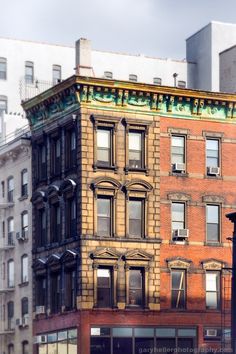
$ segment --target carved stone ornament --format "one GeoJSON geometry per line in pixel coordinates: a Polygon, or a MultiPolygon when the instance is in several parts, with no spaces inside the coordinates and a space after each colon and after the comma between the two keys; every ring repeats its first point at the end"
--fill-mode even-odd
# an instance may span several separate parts
{"type": "Polygon", "coordinates": [[[223,265],[224,264],[220,261],[213,259],[209,259],[211,260],[206,260],[202,262],[203,269],[208,270],[221,270],[223,265]]]}
{"type": "Polygon", "coordinates": [[[202,197],[203,202],[208,203],[224,203],[224,198],[222,196],[212,195],[206,195],[202,197]]]}
{"type": "Polygon", "coordinates": [[[167,258],[168,269],[169,268],[171,269],[174,268],[189,269],[191,262],[192,261],[182,258],[178,258],[178,257],[173,259],[173,258],[168,260],[167,258]]]}
{"type": "Polygon", "coordinates": [[[181,193],[177,192],[179,193],[168,193],[167,197],[168,197],[169,200],[178,201],[187,201],[191,200],[191,196],[185,193],[181,193]]]}
{"type": "Polygon", "coordinates": [[[99,249],[94,252],[91,253],[90,256],[91,259],[109,259],[118,260],[121,256],[118,252],[112,249],[106,248],[102,249],[99,249]]]}
{"type": "Polygon", "coordinates": [[[152,258],[153,257],[149,254],[141,250],[136,249],[136,250],[129,251],[122,257],[126,260],[131,260],[146,261],[150,261],[152,258]]]}

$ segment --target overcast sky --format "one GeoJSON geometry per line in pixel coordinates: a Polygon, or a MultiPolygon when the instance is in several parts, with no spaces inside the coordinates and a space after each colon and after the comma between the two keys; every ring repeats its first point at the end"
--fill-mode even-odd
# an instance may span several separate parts
{"type": "Polygon", "coordinates": [[[91,39],[93,49],[124,52],[129,53],[139,53],[151,56],[162,57],[169,57],[181,59],[185,58],[185,39],[192,34],[213,20],[225,22],[236,23],[236,0],[0,0],[1,17],[0,24],[0,36],[14,38],[39,41],[69,45],[74,45],[74,41],[82,37],[91,39]]]}

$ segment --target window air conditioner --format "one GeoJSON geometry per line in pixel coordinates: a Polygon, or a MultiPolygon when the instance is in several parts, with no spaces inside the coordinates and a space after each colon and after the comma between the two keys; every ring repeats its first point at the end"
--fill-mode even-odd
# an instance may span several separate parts
{"type": "Polygon", "coordinates": [[[218,167],[213,167],[209,166],[208,165],[207,170],[208,175],[215,175],[215,176],[220,174],[220,168],[218,167]]]}
{"type": "Polygon", "coordinates": [[[219,336],[218,333],[217,329],[206,329],[205,332],[205,337],[217,337],[219,336]]]}
{"type": "Polygon", "coordinates": [[[30,317],[26,316],[22,318],[22,326],[24,327],[29,325],[29,318],[30,317]]]}
{"type": "Polygon", "coordinates": [[[16,318],[16,325],[20,327],[21,325],[22,327],[22,318],[18,318],[17,320],[16,318]]]}
{"type": "Polygon", "coordinates": [[[187,229],[177,229],[175,230],[174,231],[174,238],[177,239],[184,239],[188,238],[189,234],[189,230],[187,229]]]}
{"type": "Polygon", "coordinates": [[[36,315],[43,314],[45,313],[45,306],[36,306],[36,313],[35,311],[36,315]]]}
{"type": "Polygon", "coordinates": [[[173,164],[173,172],[185,172],[185,164],[183,163],[177,163],[173,164]]]}
{"type": "Polygon", "coordinates": [[[47,336],[45,335],[39,335],[35,337],[34,344],[38,344],[47,343],[47,336]]]}
{"type": "Polygon", "coordinates": [[[16,239],[19,241],[24,241],[25,239],[25,235],[24,234],[20,232],[16,232],[16,239]]]}

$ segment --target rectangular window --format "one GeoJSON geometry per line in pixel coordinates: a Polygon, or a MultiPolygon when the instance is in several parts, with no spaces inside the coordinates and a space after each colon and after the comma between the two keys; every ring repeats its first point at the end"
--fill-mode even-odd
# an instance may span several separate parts
{"type": "Polygon", "coordinates": [[[41,276],[36,278],[36,306],[46,306],[46,278],[43,276],[41,276]]]}
{"type": "Polygon", "coordinates": [[[211,171],[212,168],[216,168],[219,167],[219,140],[217,139],[207,139],[206,142],[206,160],[207,172],[208,174],[212,174],[211,171]]]}
{"type": "Polygon", "coordinates": [[[8,243],[9,247],[10,245],[14,245],[14,218],[12,217],[11,216],[8,220],[8,243]]]}
{"type": "Polygon", "coordinates": [[[39,209],[38,211],[37,224],[38,222],[37,233],[38,234],[36,242],[38,247],[41,247],[46,245],[47,238],[46,221],[46,214],[45,209],[39,209]]]}
{"type": "Polygon", "coordinates": [[[7,60],[6,58],[2,58],[1,56],[0,61],[0,79],[2,80],[6,80],[7,78],[7,60]]]}
{"type": "MultiPolygon", "coordinates": [[[[1,94],[0,99],[0,117],[4,116],[3,115],[3,113],[7,113],[7,101],[8,101],[6,96],[2,96],[1,94]]],[[[2,130],[2,125],[1,127],[1,132],[2,130]]]]}
{"type": "Polygon", "coordinates": [[[14,191],[14,178],[12,177],[10,178],[9,178],[7,182],[8,192],[8,202],[13,202],[14,196],[13,197],[14,191]]]}
{"type": "Polygon", "coordinates": [[[28,238],[28,212],[23,212],[21,215],[21,227],[22,239],[27,240],[28,238]]]}
{"type": "Polygon", "coordinates": [[[28,280],[28,257],[29,256],[26,255],[22,256],[21,261],[21,282],[23,283],[28,282],[29,278],[28,280]]]}
{"type": "Polygon", "coordinates": [[[181,229],[185,229],[185,203],[176,202],[172,202],[172,231],[175,232],[175,230],[181,229]]]}
{"type": "Polygon", "coordinates": [[[143,227],[144,215],[144,200],[139,199],[141,200],[130,199],[128,204],[129,212],[129,235],[135,237],[142,237],[144,233],[143,227]]]}
{"type": "Polygon", "coordinates": [[[46,179],[47,175],[47,169],[46,152],[46,147],[45,145],[41,145],[40,144],[38,154],[39,152],[38,161],[38,174],[39,180],[41,180],[46,179]]]}
{"type": "Polygon", "coordinates": [[[15,283],[14,285],[14,262],[15,261],[11,260],[9,261],[8,262],[8,287],[10,288],[14,287],[15,283]]]}
{"type": "Polygon", "coordinates": [[[97,131],[97,165],[102,167],[111,166],[112,162],[111,164],[111,135],[112,133],[110,129],[102,129],[100,127],[97,131]]]}
{"type": "Polygon", "coordinates": [[[138,306],[143,306],[144,300],[143,302],[144,296],[144,288],[143,283],[144,285],[143,279],[144,281],[143,270],[141,269],[130,269],[129,274],[129,305],[138,306]]]}
{"type": "Polygon", "coordinates": [[[129,153],[129,168],[133,169],[144,168],[144,145],[143,132],[129,131],[128,135],[129,153]]]}
{"type": "Polygon", "coordinates": [[[112,282],[111,269],[102,268],[98,268],[97,271],[97,303],[98,307],[111,307],[112,301],[112,285],[111,287],[112,282]]]}
{"type": "Polygon", "coordinates": [[[50,214],[51,218],[50,222],[51,232],[51,242],[56,242],[60,241],[61,231],[61,216],[60,207],[58,203],[54,204],[53,203],[50,207],[50,214]]]}
{"type": "Polygon", "coordinates": [[[7,304],[8,320],[8,328],[9,330],[13,330],[14,328],[14,303],[13,301],[9,301],[7,304]]]}
{"type": "Polygon", "coordinates": [[[186,307],[186,277],[185,270],[172,270],[171,273],[171,307],[177,309],[182,309],[186,307]]]}
{"type": "Polygon", "coordinates": [[[71,310],[75,307],[76,301],[76,271],[72,269],[69,269],[65,271],[65,306],[66,310],[71,310]]]}
{"type": "Polygon", "coordinates": [[[34,81],[34,63],[29,61],[26,61],[25,64],[25,79],[26,83],[32,84],[34,81]]]}
{"type": "Polygon", "coordinates": [[[61,170],[61,146],[60,139],[58,138],[52,140],[51,149],[51,173],[52,175],[56,175],[60,174],[61,170]]]}
{"type": "Polygon", "coordinates": [[[218,242],[220,241],[219,222],[219,213],[220,207],[217,205],[206,205],[206,210],[207,230],[207,236],[206,238],[207,242],[218,242]]]}
{"type": "Polygon", "coordinates": [[[21,172],[21,194],[22,198],[23,196],[27,196],[28,194],[28,171],[26,169],[21,172]]]}
{"type": "Polygon", "coordinates": [[[209,309],[219,309],[220,305],[220,274],[219,272],[207,271],[206,274],[206,308],[209,309]]]}
{"type": "Polygon", "coordinates": [[[184,172],[185,170],[185,137],[183,136],[172,136],[171,139],[171,158],[172,170],[175,172],[184,172]]]}
{"type": "Polygon", "coordinates": [[[59,65],[53,65],[53,85],[55,85],[59,83],[60,81],[61,83],[61,66],[59,65]]]}
{"type": "MultiPolygon", "coordinates": [[[[68,238],[75,237],[77,232],[76,227],[76,203],[75,199],[71,198],[68,198],[66,202],[66,238],[68,238]]],[[[58,215],[57,217],[59,217],[58,215]]],[[[58,219],[57,220],[58,222],[58,219]]]]}
{"type": "Polygon", "coordinates": [[[76,166],[76,144],[77,146],[76,137],[76,132],[73,130],[68,130],[66,133],[66,168],[68,169],[72,168],[76,166]]]}
{"type": "Polygon", "coordinates": [[[133,82],[137,82],[138,78],[137,79],[137,75],[134,74],[130,74],[129,77],[129,81],[133,82]]]}
{"type": "Polygon", "coordinates": [[[51,301],[51,307],[50,305],[51,311],[51,313],[56,313],[60,312],[61,308],[61,299],[60,295],[61,291],[61,278],[59,273],[51,273],[51,279],[50,277],[51,283],[51,293],[50,297],[51,301]]]}
{"type": "Polygon", "coordinates": [[[112,219],[111,214],[112,200],[111,198],[107,198],[101,197],[99,196],[97,200],[97,231],[98,235],[103,236],[111,236],[112,234],[112,219]]]}

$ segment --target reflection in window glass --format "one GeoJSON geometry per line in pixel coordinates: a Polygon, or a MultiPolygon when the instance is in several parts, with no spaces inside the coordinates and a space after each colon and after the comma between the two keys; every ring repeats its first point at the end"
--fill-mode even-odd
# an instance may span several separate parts
{"type": "Polygon", "coordinates": [[[132,338],[113,338],[113,354],[132,354],[132,338]]]}
{"type": "Polygon", "coordinates": [[[98,235],[109,236],[111,236],[111,199],[109,198],[100,198],[100,196],[97,200],[97,225],[98,235]]]}
{"type": "Polygon", "coordinates": [[[129,200],[129,235],[136,237],[141,237],[142,235],[142,220],[144,215],[142,215],[143,213],[142,207],[143,201],[141,200],[129,200]]]}
{"type": "Polygon", "coordinates": [[[97,132],[97,163],[102,166],[110,166],[111,164],[111,131],[107,129],[98,129],[97,132]]]}
{"type": "Polygon", "coordinates": [[[206,163],[207,167],[219,167],[219,140],[211,139],[207,139],[206,142],[206,163]]]}
{"type": "Polygon", "coordinates": [[[207,216],[206,214],[207,222],[207,241],[212,242],[219,242],[219,206],[217,205],[208,205],[206,206],[206,210],[207,216]]]}
{"type": "Polygon", "coordinates": [[[47,344],[39,344],[39,354],[47,354],[47,344]]]}

